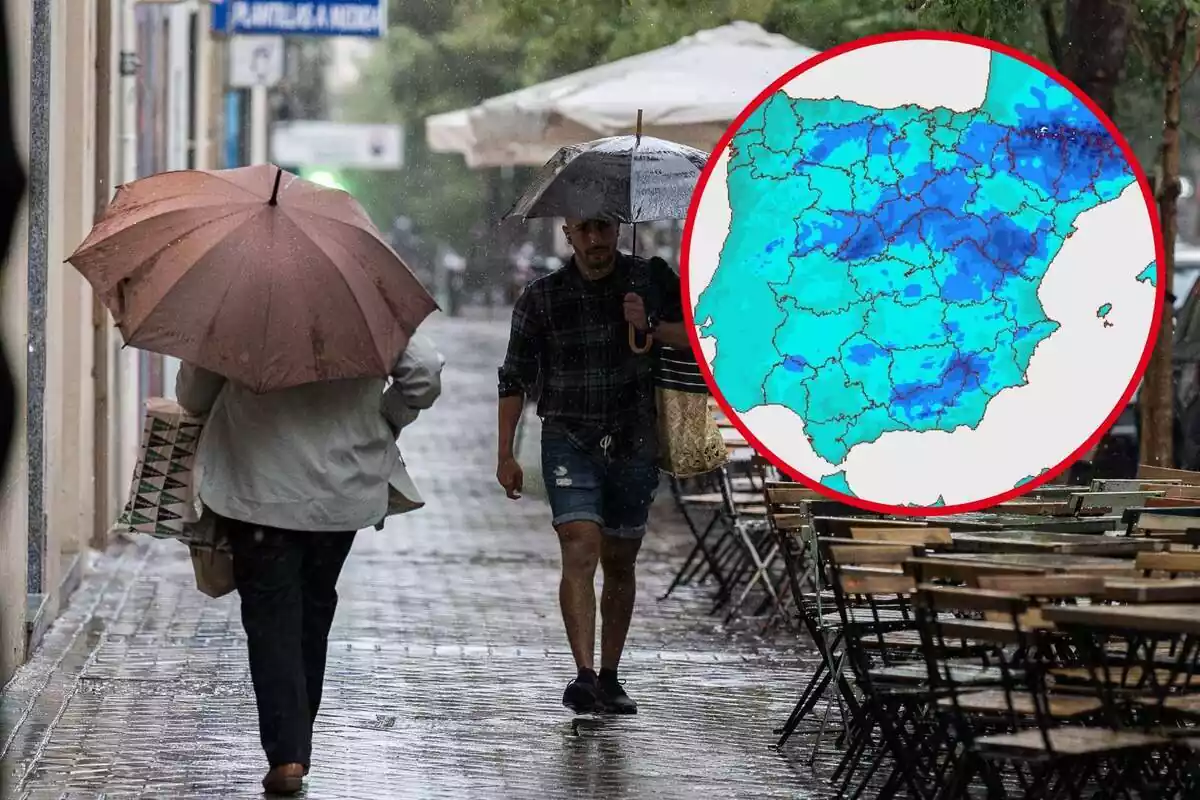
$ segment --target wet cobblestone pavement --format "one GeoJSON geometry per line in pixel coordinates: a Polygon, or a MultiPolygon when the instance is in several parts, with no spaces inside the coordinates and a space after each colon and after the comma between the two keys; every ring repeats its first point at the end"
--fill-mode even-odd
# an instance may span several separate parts
{"type": "MultiPolygon", "coordinates": [[[[343,798],[804,798],[829,796],[828,782],[770,750],[771,729],[784,719],[808,669],[808,657],[783,635],[777,645],[731,635],[703,613],[705,596],[658,599],[687,548],[687,537],[663,493],[640,564],[638,608],[621,672],[641,709],[637,717],[572,721],[559,699],[573,671],[556,602],[558,557],[546,507],[538,500],[508,501],[494,483],[494,378],[508,332],[505,321],[434,320],[428,326],[448,358],[443,397],[402,439],[407,462],[429,505],[359,537],[339,585],[341,600],[331,639],[327,682],[306,796],[323,800],[343,798]]],[[[3,695],[3,770],[9,798],[257,798],[263,770],[236,595],[213,601],[196,591],[185,550],[175,543],[138,541],[103,555],[39,651],[3,695]]]]}

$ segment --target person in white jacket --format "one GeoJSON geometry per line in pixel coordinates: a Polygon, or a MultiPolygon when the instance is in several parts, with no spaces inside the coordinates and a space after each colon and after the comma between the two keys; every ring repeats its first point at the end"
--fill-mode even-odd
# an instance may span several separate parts
{"type": "Polygon", "coordinates": [[[261,739],[270,767],[262,786],[273,794],[298,794],[310,766],[313,724],[321,701],[328,637],[337,604],[336,583],[358,530],[382,524],[389,511],[389,486],[408,484],[396,442],[399,432],[439,398],[444,359],[428,339],[415,335],[392,373],[390,388],[382,378],[329,381],[261,394],[200,368],[184,363],[177,376],[176,395],[181,407],[206,419],[196,458],[198,497],[218,518],[230,545],[257,704],[261,739]]]}

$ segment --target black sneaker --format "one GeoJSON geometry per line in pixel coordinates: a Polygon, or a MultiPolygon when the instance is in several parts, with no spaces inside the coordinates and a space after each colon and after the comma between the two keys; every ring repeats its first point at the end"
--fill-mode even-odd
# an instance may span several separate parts
{"type": "Polygon", "coordinates": [[[562,701],[564,706],[577,714],[584,714],[593,713],[601,709],[602,705],[600,700],[598,683],[594,673],[581,672],[566,688],[562,701]]]}
{"type": "Polygon", "coordinates": [[[637,714],[637,703],[623,690],[624,682],[615,678],[609,678],[605,677],[599,684],[600,699],[606,711],[615,714],[637,714]]]}

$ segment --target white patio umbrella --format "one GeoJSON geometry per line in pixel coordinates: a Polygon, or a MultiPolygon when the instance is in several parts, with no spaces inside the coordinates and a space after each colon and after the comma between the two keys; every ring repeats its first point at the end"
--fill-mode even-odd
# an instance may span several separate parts
{"type": "Polygon", "coordinates": [[[817,52],[747,21],[734,23],[694,34],[669,46],[615,61],[487,100],[477,106],[430,117],[426,121],[426,139],[432,151],[462,153],[471,167],[543,164],[565,145],[629,132],[635,125],[639,108],[644,110],[644,133],[709,152],[743,108],[773,81],[817,52]]]}

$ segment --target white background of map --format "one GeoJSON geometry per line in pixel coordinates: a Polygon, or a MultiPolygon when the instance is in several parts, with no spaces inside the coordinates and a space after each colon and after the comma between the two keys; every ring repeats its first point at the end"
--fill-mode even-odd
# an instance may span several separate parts
{"type": "MultiPolygon", "coordinates": [[[[1057,465],[1090,437],[1117,404],[1139,362],[1153,316],[1156,289],[1135,277],[1155,258],[1153,233],[1141,192],[1135,182],[1117,199],[1079,216],[1076,233],[1062,246],[1038,292],[1047,316],[1063,326],[1039,345],[1028,370],[1028,385],[1006,390],[989,403],[983,422],[974,430],[886,433],[875,442],[854,447],[840,466],[817,457],[805,437],[803,419],[783,406],[760,406],[739,417],[754,436],[790,467],[813,480],[844,470],[851,490],[861,499],[879,503],[933,505],[941,495],[947,505],[970,503],[998,495],[1025,478],[1057,465]],[[1106,328],[1096,314],[1104,303],[1113,303],[1106,328]]],[[[959,43],[927,41],[886,43],[842,54],[798,76],[783,88],[789,96],[816,99],[836,97],[885,108],[911,103],[970,110],[982,104],[988,74],[989,50],[959,43]]],[[[715,272],[731,218],[726,181],[729,148],[724,149],[705,187],[695,217],[689,253],[690,302],[693,308],[715,272]]],[[[701,345],[710,369],[718,344],[712,337],[701,337],[701,345]]]]}

